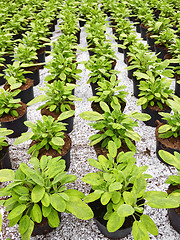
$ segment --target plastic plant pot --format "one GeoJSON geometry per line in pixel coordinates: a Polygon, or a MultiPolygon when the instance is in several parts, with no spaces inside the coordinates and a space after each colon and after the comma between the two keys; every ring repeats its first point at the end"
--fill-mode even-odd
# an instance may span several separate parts
{"type": "Polygon", "coordinates": [[[66,166],[65,171],[69,171],[68,170],[70,166],[70,153],[71,147],[70,147],[66,154],[65,154],[62,156],[61,156],[63,160],[64,158],[66,166]]]}
{"type": "Polygon", "coordinates": [[[147,28],[145,27],[141,24],[140,26],[141,38],[143,38],[143,40],[146,40],[147,28]]]}
{"type": "Polygon", "coordinates": [[[174,210],[176,209],[168,209],[168,216],[170,221],[170,225],[180,234],[180,215],[174,210]]]}
{"type": "MultiPolygon", "coordinates": [[[[0,76],[0,86],[6,83],[6,78],[5,80],[4,76],[0,76]]],[[[1,69],[0,67],[0,74],[4,74],[2,67],[1,69]]]]}
{"type": "Polygon", "coordinates": [[[61,122],[66,123],[67,123],[66,127],[67,131],[64,132],[67,133],[67,134],[71,132],[73,129],[74,116],[71,117],[66,119],[61,122]]]}
{"type": "Polygon", "coordinates": [[[151,36],[147,36],[147,42],[149,46],[149,48],[148,49],[152,51],[155,51],[154,45],[155,39],[150,37],[151,36]]]}
{"type": "Polygon", "coordinates": [[[9,154],[9,146],[5,147],[0,151],[0,169],[11,169],[12,167],[9,154]]]}
{"type": "Polygon", "coordinates": [[[16,96],[14,97],[16,98],[20,98],[22,102],[26,104],[34,98],[34,96],[33,85],[27,89],[22,91],[16,96]]]}
{"type": "Polygon", "coordinates": [[[92,83],[90,83],[92,90],[93,96],[96,96],[98,91],[98,90],[95,89],[99,87],[98,84],[90,82],[92,83]]]}
{"type": "Polygon", "coordinates": [[[140,83],[140,80],[137,80],[136,77],[133,76],[132,81],[133,79],[133,92],[135,97],[138,98],[140,97],[138,96],[140,93],[139,87],[140,83]]]}
{"type": "Polygon", "coordinates": [[[159,54],[157,57],[163,60],[164,60],[165,55],[167,54],[167,50],[169,50],[165,47],[160,45],[154,44],[154,47],[156,54],[159,54]]]}
{"type": "Polygon", "coordinates": [[[180,83],[177,83],[177,81],[180,81],[180,75],[179,74],[175,74],[175,81],[176,79],[175,88],[175,96],[176,94],[179,98],[180,96],[180,83]]]}
{"type": "Polygon", "coordinates": [[[36,68],[32,69],[27,69],[28,71],[32,71],[32,73],[28,73],[24,74],[25,78],[28,78],[33,79],[34,83],[34,86],[38,85],[40,82],[39,67],[38,69],[36,68]]]}

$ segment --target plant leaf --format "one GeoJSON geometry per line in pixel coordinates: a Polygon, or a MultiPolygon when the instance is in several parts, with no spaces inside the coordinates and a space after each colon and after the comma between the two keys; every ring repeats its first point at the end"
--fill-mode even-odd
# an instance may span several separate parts
{"type": "Polygon", "coordinates": [[[120,228],[123,224],[125,219],[124,217],[120,217],[117,213],[118,212],[113,212],[115,213],[112,213],[107,223],[107,230],[110,232],[114,232],[120,228]]]}
{"type": "Polygon", "coordinates": [[[15,174],[13,170],[9,169],[1,169],[0,172],[0,182],[13,181],[15,177],[15,174]]]}
{"type": "Polygon", "coordinates": [[[158,234],[158,230],[153,220],[147,215],[145,215],[143,214],[140,218],[141,221],[144,225],[148,232],[152,234],[153,235],[157,236],[158,234]]]}
{"type": "Polygon", "coordinates": [[[45,193],[45,188],[41,186],[37,185],[32,189],[31,196],[32,202],[37,203],[42,199],[45,193]]]}
{"type": "Polygon", "coordinates": [[[64,212],[66,208],[66,202],[64,200],[59,194],[55,193],[50,196],[51,205],[59,212],[64,212]]]}

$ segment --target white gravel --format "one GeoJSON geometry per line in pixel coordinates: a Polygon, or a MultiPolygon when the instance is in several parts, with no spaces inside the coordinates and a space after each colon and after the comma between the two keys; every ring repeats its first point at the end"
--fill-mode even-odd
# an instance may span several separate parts
{"type": "MultiPolygon", "coordinates": [[[[90,104],[87,100],[92,94],[90,85],[86,83],[88,79],[88,72],[82,64],[79,64],[78,68],[82,69],[81,78],[77,83],[79,85],[75,90],[75,95],[82,98],[84,101],[75,103],[76,110],[75,112],[74,127],[73,131],[69,134],[72,140],[71,161],[69,172],[76,175],[78,178],[74,184],[71,184],[72,187],[80,190],[87,194],[91,187],[82,182],[81,179],[85,174],[94,170],[87,162],[87,158],[97,158],[93,148],[94,147],[89,147],[89,137],[93,134],[94,130],[89,126],[86,121],[80,118],[79,114],[84,111],[91,110],[90,104]]],[[[142,137],[141,141],[137,144],[137,150],[136,157],[138,166],[145,165],[149,165],[148,173],[152,175],[152,179],[148,180],[148,190],[160,190],[167,191],[168,185],[164,183],[169,175],[176,173],[176,171],[173,167],[169,167],[160,162],[157,158],[155,152],[156,145],[155,134],[155,128],[146,126],[143,122],[139,122],[139,128],[135,129],[142,137]],[[150,151],[150,157],[146,152],[147,147],[150,151]]],[[[75,218],[73,215],[64,213],[62,215],[60,226],[45,236],[40,236],[32,237],[32,239],[37,240],[41,239],[48,240],[94,240],[107,239],[99,231],[93,220],[83,221],[75,218]]],[[[155,222],[159,230],[159,234],[157,237],[150,235],[150,239],[167,240],[178,240],[180,239],[179,235],[170,225],[167,214],[167,210],[152,209],[148,206],[145,211],[155,222]]],[[[132,80],[128,79],[127,74],[126,66],[123,61],[123,54],[118,52],[116,47],[116,55],[119,59],[115,69],[122,72],[117,76],[121,79],[121,84],[127,86],[127,91],[129,94],[127,97],[127,104],[125,109],[125,113],[127,113],[137,109],[140,113],[140,107],[138,107],[136,103],[137,99],[133,95],[132,86],[133,88],[132,80]]],[[[26,153],[29,145],[29,142],[24,143],[17,146],[13,146],[14,139],[7,139],[11,146],[10,147],[10,153],[13,169],[16,169],[22,161],[27,163],[30,158],[26,153]]],[[[8,227],[7,221],[3,221],[2,233],[0,233],[0,239],[4,240],[8,238],[16,240],[20,240],[20,236],[17,225],[11,228],[8,227]]],[[[28,120],[35,122],[42,117],[41,116],[40,112],[35,110],[40,104],[36,104],[28,108],[28,120]]],[[[79,52],[77,54],[77,60],[79,61],[88,60],[89,56],[87,52],[79,52]]],[[[80,46],[84,47],[87,45],[86,40],[86,34],[84,28],[81,28],[81,42],[80,46]]],[[[48,69],[42,69],[40,73],[41,82],[38,86],[43,86],[44,82],[44,78],[48,73],[48,69]]],[[[36,85],[34,88],[35,97],[42,93],[41,92],[36,85]]],[[[55,40],[59,33],[57,26],[52,40],[55,40]]],[[[123,239],[133,239],[132,234],[129,235],[123,239]]],[[[4,210],[1,206],[0,211],[4,214],[4,210]]],[[[112,29],[107,29],[110,34],[112,29]]],[[[52,57],[47,57],[47,61],[52,57]]]]}

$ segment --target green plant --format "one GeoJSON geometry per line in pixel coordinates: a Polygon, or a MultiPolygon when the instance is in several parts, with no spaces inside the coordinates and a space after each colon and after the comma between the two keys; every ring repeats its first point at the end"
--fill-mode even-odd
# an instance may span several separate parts
{"type": "Polygon", "coordinates": [[[9,86],[10,84],[10,89],[13,90],[21,87],[23,85],[21,84],[26,84],[27,79],[24,77],[24,73],[27,73],[21,68],[21,64],[17,61],[14,61],[12,65],[10,64],[5,65],[8,67],[4,70],[5,72],[5,76],[3,77],[7,80],[8,84],[9,86]]]}
{"type": "Polygon", "coordinates": [[[64,131],[66,130],[65,123],[60,122],[60,120],[64,120],[67,116],[69,117],[68,112],[64,113],[63,113],[59,116],[59,120],[55,120],[53,117],[44,115],[43,114],[42,119],[44,121],[37,120],[37,124],[29,121],[25,121],[24,124],[30,128],[31,128],[32,132],[28,132],[24,133],[18,138],[15,140],[14,145],[16,145],[28,140],[31,139],[33,142],[32,146],[28,149],[28,154],[32,154],[32,156],[38,156],[39,152],[40,149],[45,148],[47,151],[51,148],[55,150],[60,154],[61,154],[61,150],[64,144],[64,137],[65,139],[64,131]]]}
{"type": "Polygon", "coordinates": [[[167,102],[170,107],[173,111],[173,114],[168,113],[164,113],[160,112],[159,114],[163,117],[162,119],[166,120],[167,123],[164,124],[158,128],[159,136],[161,138],[168,138],[172,136],[176,138],[180,137],[180,98],[176,97],[178,96],[173,96],[174,100],[170,99],[167,100],[167,102]]]}
{"type": "Polygon", "coordinates": [[[133,30],[133,24],[126,20],[127,19],[122,18],[121,20],[121,18],[117,20],[116,34],[115,34],[119,40],[123,40],[122,41],[126,39],[126,38],[133,30]]]}
{"type": "Polygon", "coordinates": [[[120,82],[121,81],[116,79],[116,75],[113,74],[110,78],[109,82],[108,80],[99,81],[98,83],[99,87],[97,89],[98,91],[96,96],[93,96],[88,99],[88,101],[92,101],[97,103],[104,102],[109,106],[119,103],[126,102],[125,99],[125,98],[128,93],[125,91],[122,90],[126,88],[126,86],[124,85],[118,85],[120,82]]]}
{"type": "Polygon", "coordinates": [[[153,20],[149,21],[148,26],[149,24],[149,28],[147,29],[151,36],[151,38],[155,38],[158,35],[165,30],[170,27],[172,27],[172,25],[170,23],[170,19],[161,17],[156,21],[157,20],[153,20]]]}
{"type": "Polygon", "coordinates": [[[8,142],[6,140],[6,136],[7,136],[13,133],[13,130],[12,130],[5,128],[1,128],[0,126],[0,151],[1,151],[4,149],[2,148],[8,146],[8,142]]]}
{"type": "Polygon", "coordinates": [[[156,79],[150,71],[147,71],[147,74],[143,74],[145,81],[141,80],[139,90],[140,88],[140,93],[139,95],[140,97],[137,102],[138,105],[142,105],[144,110],[150,103],[150,106],[154,106],[156,105],[161,109],[163,109],[163,105],[168,103],[167,102],[167,101],[171,96],[173,92],[173,90],[169,88],[173,80],[164,78],[158,77],[156,79]]]}
{"type": "Polygon", "coordinates": [[[37,110],[44,108],[46,108],[50,110],[51,112],[54,111],[59,114],[68,110],[72,110],[71,109],[70,105],[74,105],[74,102],[72,101],[80,101],[83,99],[79,98],[78,98],[73,95],[72,94],[72,90],[78,85],[72,84],[65,84],[65,82],[58,80],[60,81],[54,81],[50,84],[46,83],[46,85],[47,87],[38,88],[46,93],[44,94],[46,95],[40,95],[29,102],[28,105],[32,105],[33,104],[41,101],[44,102],[45,100],[45,104],[41,105],[37,110]]]}
{"type": "Polygon", "coordinates": [[[122,141],[125,141],[126,144],[129,149],[136,152],[136,148],[134,145],[133,141],[140,141],[141,139],[140,135],[138,133],[134,132],[133,127],[139,126],[138,125],[137,121],[134,121],[133,118],[136,119],[143,121],[148,120],[151,118],[148,114],[144,114],[136,112],[128,113],[130,114],[125,114],[120,111],[120,105],[116,103],[117,104],[111,104],[111,105],[113,109],[111,112],[109,106],[104,102],[100,102],[100,106],[104,112],[104,114],[96,113],[98,112],[88,111],[84,112],[79,115],[83,118],[83,119],[91,121],[95,121],[94,123],[90,123],[88,124],[94,128],[94,129],[99,131],[99,133],[93,135],[89,138],[90,140],[90,146],[94,145],[101,142],[101,147],[103,148],[108,146],[108,142],[112,140],[114,141],[118,149],[122,146],[122,141]]]}
{"type": "MultiPolygon", "coordinates": [[[[116,158],[117,148],[114,142],[110,141],[108,144],[109,153],[107,159],[102,155],[99,156],[97,160],[90,158],[88,161],[90,165],[98,169],[98,171],[94,173],[89,173],[81,179],[86,183],[91,185],[92,192],[84,198],[84,202],[90,203],[96,201],[94,204],[100,208],[99,204],[106,206],[106,211],[101,213],[101,214],[106,222],[107,230],[110,232],[114,232],[122,226],[128,216],[133,216],[134,221],[132,225],[132,232],[135,240],[144,239],[149,239],[148,232],[154,235],[158,235],[158,231],[155,224],[151,218],[143,213],[144,207],[146,205],[155,208],[170,208],[179,205],[179,202],[174,198],[171,199],[167,198],[167,193],[158,191],[146,191],[147,183],[145,178],[151,178],[151,175],[142,173],[148,169],[148,166],[137,167],[135,164],[136,159],[133,156],[135,152],[120,152],[116,158]]],[[[94,212],[95,218],[97,214],[94,212]]]]}
{"type": "Polygon", "coordinates": [[[0,100],[0,117],[6,116],[6,115],[10,114],[11,116],[18,117],[18,112],[15,110],[21,106],[20,102],[21,102],[19,98],[18,99],[14,99],[14,98],[20,91],[21,90],[16,90],[13,92],[8,91],[10,90],[5,91],[2,87],[1,89],[0,100]]]}
{"type": "Polygon", "coordinates": [[[80,77],[81,76],[77,75],[83,71],[81,69],[77,69],[77,64],[79,64],[75,61],[74,60],[74,55],[70,55],[69,57],[65,56],[61,53],[57,54],[56,54],[54,58],[46,65],[46,68],[48,68],[51,75],[49,75],[44,79],[47,81],[55,80],[59,80],[59,79],[68,83],[74,83],[75,81],[80,79],[80,77]]]}
{"type": "Polygon", "coordinates": [[[3,31],[1,28],[0,30],[0,45],[1,53],[7,54],[12,53],[14,48],[13,44],[13,40],[12,39],[13,35],[12,33],[8,31],[3,31]]]}
{"type": "Polygon", "coordinates": [[[103,56],[98,57],[95,55],[93,56],[92,56],[88,62],[85,62],[85,67],[89,70],[91,71],[88,76],[90,76],[89,81],[88,79],[87,83],[93,82],[91,83],[96,83],[105,79],[110,79],[111,75],[114,74],[119,73],[118,71],[112,70],[112,63],[113,61],[108,59],[103,56]]]}
{"type": "Polygon", "coordinates": [[[155,35],[154,37],[156,41],[155,40],[155,44],[161,45],[166,47],[167,49],[171,43],[172,44],[175,38],[175,32],[174,30],[170,28],[165,28],[167,29],[161,32],[160,33],[159,35],[155,35]]]}
{"type": "Polygon", "coordinates": [[[179,54],[180,56],[180,39],[178,38],[176,38],[174,42],[169,46],[168,51],[169,52],[171,53],[172,57],[173,58],[177,58],[178,56],[179,54]]]}
{"type": "Polygon", "coordinates": [[[138,40],[137,37],[136,33],[131,32],[130,34],[129,32],[128,36],[127,34],[123,41],[123,43],[121,47],[124,49],[128,49],[129,47],[130,46],[136,44],[138,40]]]}
{"type": "Polygon", "coordinates": [[[73,189],[68,189],[67,184],[73,182],[78,178],[74,175],[68,174],[65,171],[65,161],[59,157],[53,158],[49,156],[42,156],[40,160],[36,158],[32,158],[30,162],[33,166],[33,168],[31,168],[24,163],[20,164],[19,168],[15,171],[7,169],[0,170],[0,181],[3,182],[12,181],[5,187],[0,189],[0,196],[7,196],[8,200],[1,200],[1,204],[5,206],[8,213],[7,218],[11,227],[18,223],[19,225],[19,230],[22,240],[29,240],[36,224],[37,223],[41,223],[44,218],[47,219],[50,227],[54,228],[58,227],[60,222],[59,213],[64,212],[72,213],[78,218],[86,220],[92,218],[93,214],[90,208],[81,200],[84,196],[84,194],[77,190],[73,189]]]}

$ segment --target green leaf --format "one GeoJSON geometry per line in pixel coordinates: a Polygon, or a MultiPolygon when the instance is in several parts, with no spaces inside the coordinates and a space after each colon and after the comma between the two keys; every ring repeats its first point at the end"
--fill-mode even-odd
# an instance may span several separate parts
{"type": "Polygon", "coordinates": [[[65,81],[66,79],[66,75],[62,72],[59,77],[60,77],[61,80],[65,81]]]}
{"type": "Polygon", "coordinates": [[[112,194],[109,192],[104,192],[101,196],[101,204],[103,205],[107,205],[109,202],[111,198],[112,194]]]}
{"type": "Polygon", "coordinates": [[[53,137],[52,140],[51,140],[54,145],[59,146],[63,146],[64,144],[64,140],[60,137],[53,137]]]}
{"type": "Polygon", "coordinates": [[[101,109],[105,112],[109,112],[110,114],[110,109],[108,105],[104,102],[101,101],[100,104],[101,109]]]}
{"type": "Polygon", "coordinates": [[[123,194],[124,202],[129,205],[134,205],[137,201],[136,195],[132,192],[130,192],[124,191],[123,194]]]}
{"type": "Polygon", "coordinates": [[[25,211],[26,207],[26,205],[24,204],[20,204],[22,205],[19,205],[16,207],[8,214],[7,219],[10,220],[17,217],[18,216],[25,211]]]}
{"type": "Polygon", "coordinates": [[[59,194],[55,193],[50,196],[51,205],[59,212],[64,212],[66,208],[66,202],[64,200],[59,194]]]}
{"type": "Polygon", "coordinates": [[[179,207],[179,201],[177,201],[174,199],[158,197],[147,201],[147,203],[146,204],[153,208],[175,208],[179,207]]]}
{"type": "Polygon", "coordinates": [[[20,219],[19,224],[19,232],[21,235],[25,233],[28,229],[30,224],[30,217],[27,215],[25,215],[20,219]]]}
{"type": "Polygon", "coordinates": [[[141,176],[135,179],[134,184],[132,189],[136,194],[137,198],[140,198],[144,193],[146,189],[147,184],[146,180],[145,180],[143,175],[141,175],[141,176]]]}
{"type": "Polygon", "coordinates": [[[95,121],[102,120],[104,118],[103,115],[95,111],[85,111],[87,112],[82,112],[79,116],[84,119],[87,120],[91,121],[95,121]]]}
{"type": "Polygon", "coordinates": [[[147,102],[147,98],[143,97],[142,97],[137,100],[137,104],[138,106],[143,105],[147,102]]]}
{"type": "Polygon", "coordinates": [[[160,126],[158,130],[159,133],[163,133],[166,132],[171,129],[171,126],[167,124],[163,124],[165,125],[160,126]]]}
{"type": "Polygon", "coordinates": [[[83,202],[90,203],[88,202],[93,202],[100,198],[103,192],[102,190],[95,190],[95,191],[86,196],[83,200],[85,201],[83,202]]]}
{"type": "Polygon", "coordinates": [[[90,207],[86,204],[80,199],[77,197],[73,197],[73,195],[67,203],[66,202],[66,207],[67,211],[68,211],[76,216],[77,218],[85,220],[89,220],[89,219],[93,218],[93,213],[90,207]]]}
{"type": "Polygon", "coordinates": [[[158,234],[158,230],[153,220],[147,215],[142,215],[140,218],[141,221],[144,225],[148,232],[152,234],[153,235],[157,236],[158,234]]]}
{"type": "Polygon", "coordinates": [[[41,200],[42,205],[46,207],[48,207],[50,203],[50,198],[47,192],[45,192],[43,198],[41,200]]]}
{"type": "Polygon", "coordinates": [[[135,141],[140,141],[141,140],[141,136],[137,133],[136,133],[133,131],[128,131],[125,133],[126,137],[127,137],[135,141]]]}
{"type": "Polygon", "coordinates": [[[149,76],[147,74],[139,72],[134,72],[134,76],[136,76],[138,80],[141,79],[149,79],[149,76]]]}
{"type": "Polygon", "coordinates": [[[58,214],[58,212],[56,210],[52,209],[50,213],[47,217],[48,219],[48,223],[50,227],[55,228],[59,226],[60,220],[58,214]]]}
{"type": "Polygon", "coordinates": [[[109,190],[110,192],[115,191],[122,189],[122,184],[119,182],[114,182],[109,185],[109,190]]]}
{"type": "Polygon", "coordinates": [[[31,235],[34,229],[34,223],[31,219],[29,225],[29,226],[26,232],[22,235],[21,236],[21,240],[30,240],[31,235]]]}
{"type": "Polygon", "coordinates": [[[52,207],[50,204],[48,207],[45,207],[43,204],[42,206],[42,213],[44,217],[46,217],[51,213],[52,207]]]}
{"type": "Polygon", "coordinates": [[[142,121],[146,121],[151,119],[151,116],[148,114],[135,112],[129,115],[133,116],[132,117],[138,120],[142,121]]]}
{"type": "Polygon", "coordinates": [[[32,202],[37,203],[43,198],[45,192],[45,188],[41,186],[37,185],[32,189],[31,196],[32,202]]]}
{"type": "Polygon", "coordinates": [[[13,181],[15,177],[15,174],[13,170],[9,169],[1,169],[0,172],[0,182],[13,181]]]}
{"type": "Polygon", "coordinates": [[[123,225],[125,218],[118,215],[117,212],[113,212],[115,213],[112,213],[107,223],[107,230],[110,232],[114,232],[116,231],[123,225]]]}
{"type": "Polygon", "coordinates": [[[161,158],[167,163],[173,166],[179,170],[180,170],[180,162],[178,158],[177,158],[172,154],[166,151],[162,150],[161,150],[158,152],[161,158]]]}
{"type": "Polygon", "coordinates": [[[96,173],[90,173],[86,174],[86,176],[82,178],[82,182],[83,181],[91,185],[99,185],[103,183],[104,182],[102,178],[96,173]]]}
{"type": "Polygon", "coordinates": [[[31,139],[31,138],[34,134],[31,132],[25,132],[27,133],[22,133],[22,135],[14,141],[14,145],[17,145],[22,143],[30,139],[31,139]]]}
{"type": "Polygon", "coordinates": [[[69,110],[71,111],[66,111],[60,114],[58,118],[59,121],[61,121],[65,119],[69,118],[73,116],[75,112],[74,110],[69,110]]]}
{"type": "Polygon", "coordinates": [[[132,227],[132,231],[134,240],[149,240],[149,236],[148,232],[145,227],[143,223],[136,221],[135,220],[132,227]]]}
{"type": "Polygon", "coordinates": [[[131,206],[127,204],[122,204],[122,206],[121,204],[117,210],[118,215],[121,217],[126,217],[132,215],[133,215],[134,211],[134,208],[131,206]]]}
{"type": "Polygon", "coordinates": [[[40,206],[38,204],[34,204],[34,205],[31,211],[32,217],[33,215],[33,220],[38,223],[40,223],[42,220],[42,214],[40,206]]]}
{"type": "Polygon", "coordinates": [[[117,148],[116,144],[112,141],[109,141],[108,144],[108,150],[110,154],[113,158],[115,158],[117,154],[117,148]]]}

